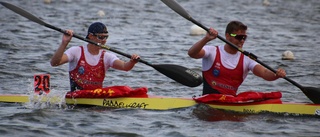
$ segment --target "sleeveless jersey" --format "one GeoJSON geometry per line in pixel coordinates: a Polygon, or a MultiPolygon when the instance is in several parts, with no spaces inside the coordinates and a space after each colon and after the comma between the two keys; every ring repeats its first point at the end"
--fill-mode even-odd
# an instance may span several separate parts
{"type": "Polygon", "coordinates": [[[99,88],[102,88],[103,82],[105,77],[105,73],[104,62],[103,60],[105,51],[103,51],[100,57],[98,64],[94,66],[92,66],[86,62],[85,57],[83,46],[80,46],[81,50],[81,53],[80,58],[77,64],[76,68],[71,71],[69,71],[70,83],[71,91],[80,90],[91,90],[99,88]]]}
{"type": "Polygon", "coordinates": [[[241,53],[240,58],[237,65],[234,69],[229,69],[223,66],[222,62],[221,61],[221,57],[219,49],[217,46],[216,51],[216,56],[214,61],[212,65],[209,70],[201,72],[203,73],[204,82],[203,85],[203,93],[206,94],[214,93],[223,94],[233,95],[235,96],[238,89],[238,88],[244,80],[243,77],[243,61],[244,55],[242,54],[241,53]]]}

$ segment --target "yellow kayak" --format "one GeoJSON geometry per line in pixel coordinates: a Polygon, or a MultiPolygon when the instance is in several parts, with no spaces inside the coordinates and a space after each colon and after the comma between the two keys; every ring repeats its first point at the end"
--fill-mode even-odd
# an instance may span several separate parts
{"type": "MultiPolygon", "coordinates": [[[[37,95],[32,96],[26,95],[5,95],[0,95],[0,102],[20,103],[37,102],[48,102],[53,104],[62,102],[69,105],[82,105],[97,106],[113,108],[141,109],[152,110],[166,110],[184,108],[195,106],[198,103],[191,98],[181,98],[173,97],[155,96],[133,97],[102,98],[68,98],[53,96],[53,97],[37,95]]],[[[251,113],[255,114],[263,112],[284,113],[298,115],[320,115],[320,105],[315,104],[297,103],[283,102],[279,99],[270,99],[268,100],[255,102],[245,103],[205,103],[209,106],[213,108],[218,109],[228,110],[245,113],[251,113]]]]}

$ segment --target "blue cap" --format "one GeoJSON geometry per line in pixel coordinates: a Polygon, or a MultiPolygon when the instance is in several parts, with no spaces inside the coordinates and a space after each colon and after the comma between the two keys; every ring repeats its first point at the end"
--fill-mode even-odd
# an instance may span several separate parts
{"type": "Polygon", "coordinates": [[[88,32],[86,38],[88,38],[88,35],[91,33],[95,34],[98,33],[108,33],[107,28],[103,23],[99,22],[94,22],[96,23],[91,24],[88,29],[88,32]]]}

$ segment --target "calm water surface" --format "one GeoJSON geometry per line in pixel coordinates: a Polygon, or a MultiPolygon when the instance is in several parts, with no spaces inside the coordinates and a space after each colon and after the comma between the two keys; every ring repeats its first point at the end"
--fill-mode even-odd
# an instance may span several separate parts
{"type": "MultiPolygon", "coordinates": [[[[166,111],[155,111],[91,108],[68,108],[63,105],[57,106],[48,106],[44,104],[14,104],[0,103],[0,136],[147,136],[199,136],[203,137],[222,136],[319,136],[319,118],[268,114],[255,115],[207,113],[213,111],[202,106],[166,111]]],[[[52,1],[49,5],[41,0],[5,0],[24,9],[48,23],[64,29],[72,29],[78,34],[84,37],[90,24],[97,21],[104,22],[108,27],[110,35],[107,44],[115,49],[129,54],[137,53],[145,60],[155,64],[163,64],[168,63],[184,66],[200,72],[201,60],[190,59],[187,54],[187,49],[204,36],[189,36],[190,28],[193,24],[174,12],[158,0],[133,1],[127,0],[107,0],[75,1],[68,0],[52,1]],[[104,11],[106,16],[100,16],[96,13],[100,10],[104,11]]],[[[260,60],[274,68],[282,67],[287,70],[288,77],[304,86],[320,87],[319,57],[320,33],[320,0],[292,0],[288,1],[280,0],[270,0],[270,6],[263,6],[262,0],[226,0],[222,1],[212,0],[179,0],[178,2],[197,20],[209,27],[215,27],[222,37],[227,23],[232,20],[239,20],[250,26],[248,31],[249,37],[243,49],[256,54],[260,60]],[[293,51],[296,60],[281,60],[281,54],[287,50],[293,51]]],[[[0,5],[0,94],[31,94],[34,74],[50,73],[51,77],[51,94],[62,95],[69,89],[68,72],[68,65],[52,68],[48,62],[61,41],[62,34],[37,24],[9,10],[0,5]]],[[[187,87],[177,83],[148,66],[139,63],[131,72],[123,72],[111,69],[108,73],[104,85],[126,85],[134,87],[145,86],[149,88],[149,94],[178,97],[190,97],[201,94],[201,86],[194,88],[187,87]]],[[[265,81],[250,74],[241,87],[240,91],[252,90],[263,91],[282,91],[284,101],[301,102],[310,102],[298,88],[282,79],[272,82],[265,81]]],[[[87,43],[74,38],[68,47],[82,45],[87,43]]],[[[224,43],[218,39],[210,43],[217,45],[224,43]]],[[[120,59],[128,59],[119,55],[120,59]]]]}

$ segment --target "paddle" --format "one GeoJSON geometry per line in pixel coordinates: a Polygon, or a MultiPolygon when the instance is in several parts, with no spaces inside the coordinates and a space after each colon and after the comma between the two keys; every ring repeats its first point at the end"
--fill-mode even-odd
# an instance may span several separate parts
{"type": "MultiPolygon", "coordinates": [[[[183,8],[174,0],[161,0],[161,1],[177,13],[183,17],[197,25],[202,28],[208,32],[209,30],[209,29],[191,17],[184,8],[183,8]]],[[[284,77],[285,80],[298,87],[312,102],[316,104],[320,104],[320,90],[319,88],[309,87],[304,87],[296,82],[292,80],[287,77],[284,77]]],[[[237,47],[237,46],[218,35],[218,38],[247,56],[259,63],[263,66],[275,73],[276,73],[276,70],[265,64],[259,60],[258,60],[257,56],[242,49],[237,47]]]]}
{"type": "MultiPolygon", "coordinates": [[[[194,71],[189,69],[182,66],[175,65],[169,64],[159,64],[157,65],[149,63],[148,62],[141,59],[138,61],[152,67],[161,73],[174,80],[186,86],[193,87],[199,86],[202,82],[202,76],[197,73],[194,71]]],[[[32,21],[44,26],[60,32],[62,33],[66,33],[65,30],[58,28],[47,23],[36,17],[30,13],[14,5],[4,2],[0,2],[2,5],[18,14],[19,14],[32,21]]],[[[78,35],[74,34],[73,33],[73,37],[75,37],[79,39],[95,45],[107,50],[111,51],[129,58],[131,58],[131,55],[121,52],[105,45],[100,44],[102,43],[97,43],[88,39],[86,39],[78,35]]]]}

